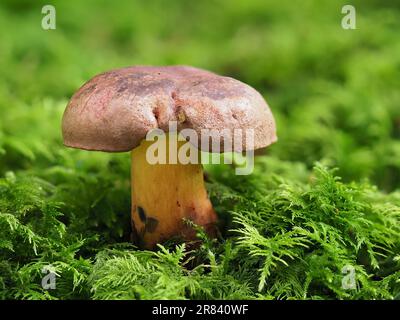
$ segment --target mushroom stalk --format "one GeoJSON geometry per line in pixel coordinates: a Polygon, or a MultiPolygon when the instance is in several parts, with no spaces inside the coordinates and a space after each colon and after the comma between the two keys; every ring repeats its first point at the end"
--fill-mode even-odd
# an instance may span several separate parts
{"type": "MultiPolygon", "coordinates": [[[[196,232],[185,220],[189,220],[204,228],[209,235],[215,235],[216,214],[208,197],[204,182],[202,164],[169,164],[150,164],[146,157],[147,150],[153,142],[147,141],[142,141],[141,145],[132,151],[132,165],[131,169],[132,187],[132,210],[131,215],[133,228],[138,238],[139,245],[145,248],[151,249],[157,244],[174,237],[186,240],[196,240],[196,232]]],[[[171,137],[167,134],[166,141],[168,148],[171,137]]],[[[184,142],[178,142],[178,149],[184,142]]]]}

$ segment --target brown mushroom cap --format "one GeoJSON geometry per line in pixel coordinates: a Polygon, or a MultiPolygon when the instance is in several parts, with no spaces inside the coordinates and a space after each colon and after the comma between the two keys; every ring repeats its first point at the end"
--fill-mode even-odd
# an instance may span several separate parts
{"type": "Polygon", "coordinates": [[[276,141],[276,131],[274,118],[264,99],[255,89],[233,78],[220,76],[204,70],[186,66],[167,66],[163,67],[135,66],[110,71],[97,75],[82,86],[72,97],[65,111],[62,122],[62,129],[65,146],[83,149],[113,152],[129,151],[137,147],[151,129],[159,128],[167,132],[169,121],[178,121],[178,131],[185,128],[192,128],[200,135],[202,129],[228,129],[233,133],[237,129],[254,129],[254,146],[248,148],[245,133],[242,138],[242,150],[255,149],[265,147],[276,141]]]}

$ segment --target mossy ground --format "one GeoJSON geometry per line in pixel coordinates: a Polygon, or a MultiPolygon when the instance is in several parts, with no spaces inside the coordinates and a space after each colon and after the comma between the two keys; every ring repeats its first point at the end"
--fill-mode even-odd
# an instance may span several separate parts
{"type": "Polygon", "coordinates": [[[168,1],[16,1],[6,0],[0,6],[0,213],[0,299],[149,299],[160,298],[183,299],[391,299],[400,297],[400,48],[398,33],[400,26],[400,6],[393,1],[353,1],[357,11],[357,30],[343,30],[340,25],[342,1],[168,1]],[[208,190],[221,221],[221,237],[215,241],[204,240],[203,247],[189,253],[184,245],[171,241],[154,252],[137,250],[129,244],[130,188],[130,154],[109,154],[66,149],[62,144],[60,130],[61,115],[69,97],[88,78],[104,70],[135,64],[190,64],[235,77],[257,88],[267,99],[277,119],[279,142],[257,158],[255,173],[250,176],[235,176],[231,166],[207,166],[208,190]],[[41,30],[41,6],[50,3],[57,8],[57,30],[41,30]],[[46,290],[41,287],[42,268],[51,264],[57,273],[56,290],[46,290]],[[342,286],[344,266],[353,266],[356,278],[356,289],[347,289],[342,286]]]}

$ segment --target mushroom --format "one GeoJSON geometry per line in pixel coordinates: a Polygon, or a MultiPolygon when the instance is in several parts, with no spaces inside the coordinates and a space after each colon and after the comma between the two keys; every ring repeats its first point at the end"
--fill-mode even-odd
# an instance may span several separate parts
{"type": "MultiPolygon", "coordinates": [[[[185,66],[167,66],[163,67],[143,66],[134,66],[114,70],[97,75],[87,82],[73,95],[64,113],[62,123],[62,131],[65,146],[87,150],[111,152],[132,151],[131,177],[132,181],[132,205],[131,218],[133,230],[144,248],[153,248],[156,244],[173,237],[180,237],[187,241],[196,239],[196,233],[192,226],[184,221],[186,219],[201,227],[211,236],[215,236],[217,217],[206,191],[201,163],[151,164],[146,160],[146,154],[152,144],[145,136],[154,129],[160,129],[167,133],[166,138],[169,147],[178,148],[184,142],[172,143],[170,123],[176,121],[176,130],[191,129],[200,134],[204,129],[225,130],[223,138],[234,138],[234,130],[254,130],[254,144],[249,146],[245,137],[239,136],[239,144],[228,146],[229,151],[256,149],[268,146],[277,140],[274,118],[266,102],[255,89],[233,78],[220,76],[197,68],[185,66]]],[[[208,152],[209,146],[194,144],[198,148],[208,152]]]]}

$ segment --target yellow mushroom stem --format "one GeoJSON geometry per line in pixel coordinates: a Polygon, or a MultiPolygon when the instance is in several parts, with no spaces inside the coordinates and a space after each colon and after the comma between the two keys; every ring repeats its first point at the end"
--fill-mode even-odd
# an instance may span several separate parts
{"type": "MultiPolygon", "coordinates": [[[[140,246],[149,249],[154,248],[156,244],[172,238],[178,238],[188,241],[196,239],[196,232],[185,220],[189,220],[204,228],[207,234],[214,236],[216,231],[215,226],[217,218],[206,191],[203,174],[203,168],[201,164],[170,164],[167,157],[167,164],[150,164],[146,156],[148,148],[155,142],[143,140],[140,146],[132,150],[132,166],[131,170],[132,186],[132,210],[131,214],[133,231],[138,238],[140,246]]],[[[166,135],[166,141],[167,151],[169,148],[171,135],[166,135]]],[[[178,141],[174,145],[179,149],[185,142],[178,141]]]]}

